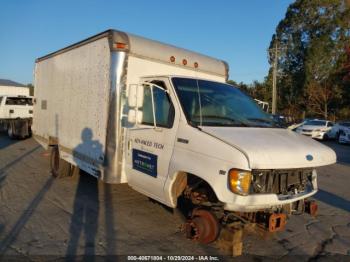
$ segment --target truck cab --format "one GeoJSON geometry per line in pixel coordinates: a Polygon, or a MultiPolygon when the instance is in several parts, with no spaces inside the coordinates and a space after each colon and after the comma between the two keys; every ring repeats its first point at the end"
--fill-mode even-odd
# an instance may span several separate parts
{"type": "Polygon", "coordinates": [[[33,112],[33,97],[28,96],[16,95],[4,95],[0,97],[0,128],[8,133],[10,138],[21,137],[23,138],[30,135],[30,128],[32,120],[33,112]]]}
{"type": "Polygon", "coordinates": [[[276,126],[273,120],[256,103],[237,88],[227,84],[208,80],[179,76],[143,77],[140,84],[130,86],[128,101],[128,122],[132,127],[127,128],[126,161],[127,182],[136,190],[169,206],[176,207],[179,196],[185,193],[191,200],[195,196],[200,196],[195,202],[216,202],[210,204],[221,204],[225,210],[240,212],[249,212],[259,210],[276,210],[281,207],[311,196],[317,192],[317,178],[316,167],[334,163],[336,159],[335,153],[326,146],[288,130],[276,126]]]}

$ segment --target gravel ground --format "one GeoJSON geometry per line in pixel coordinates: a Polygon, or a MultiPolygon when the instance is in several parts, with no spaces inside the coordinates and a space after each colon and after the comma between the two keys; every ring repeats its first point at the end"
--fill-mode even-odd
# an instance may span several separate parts
{"type": "MultiPolygon", "coordinates": [[[[134,191],[127,185],[110,185],[104,184],[85,174],[71,178],[53,179],[48,172],[48,154],[32,139],[20,141],[9,140],[5,135],[0,134],[0,260],[58,260],[63,259],[67,256],[81,256],[81,260],[91,259],[93,255],[189,255],[218,256],[222,259],[229,259],[213,244],[205,246],[186,240],[179,228],[181,221],[161,205],[152,202],[146,197],[134,191]]],[[[319,191],[315,197],[319,204],[319,215],[315,218],[305,215],[294,216],[289,220],[285,231],[269,235],[263,235],[252,232],[245,234],[242,260],[255,256],[279,259],[284,258],[297,258],[303,260],[330,258],[338,260],[350,260],[350,146],[327,142],[326,144],[336,150],[339,161],[336,165],[319,168],[319,191]]]]}

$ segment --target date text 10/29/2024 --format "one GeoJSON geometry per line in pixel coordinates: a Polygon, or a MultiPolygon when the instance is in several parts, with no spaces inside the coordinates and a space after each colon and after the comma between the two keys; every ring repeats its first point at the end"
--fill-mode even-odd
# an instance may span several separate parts
{"type": "Polygon", "coordinates": [[[130,261],[218,261],[220,260],[219,257],[215,256],[208,256],[204,255],[194,256],[183,256],[169,255],[163,256],[159,255],[161,256],[127,256],[127,260],[130,261]]]}

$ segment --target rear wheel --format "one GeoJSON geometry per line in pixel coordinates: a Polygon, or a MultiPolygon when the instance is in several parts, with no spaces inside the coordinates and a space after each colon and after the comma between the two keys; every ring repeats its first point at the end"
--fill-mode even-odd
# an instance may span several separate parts
{"type": "Polygon", "coordinates": [[[50,169],[52,176],[57,177],[59,176],[59,161],[59,150],[57,146],[55,146],[51,148],[50,161],[50,169]]]}
{"type": "Polygon", "coordinates": [[[59,150],[58,146],[53,146],[51,150],[50,159],[50,169],[52,176],[57,177],[64,177],[71,176],[76,173],[76,169],[78,169],[77,167],[73,167],[70,163],[60,158],[59,150]]]}
{"type": "Polygon", "coordinates": [[[8,134],[8,135],[10,139],[14,139],[15,138],[15,134],[13,125],[11,124],[10,123],[7,130],[8,134]]]}

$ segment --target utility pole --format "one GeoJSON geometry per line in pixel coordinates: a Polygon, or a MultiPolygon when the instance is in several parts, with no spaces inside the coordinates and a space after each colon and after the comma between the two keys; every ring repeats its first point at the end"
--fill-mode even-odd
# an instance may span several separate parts
{"type": "Polygon", "coordinates": [[[273,67],[273,82],[272,99],[272,114],[276,114],[277,108],[277,76],[278,58],[278,45],[277,40],[276,38],[275,47],[275,53],[273,67]]]}

